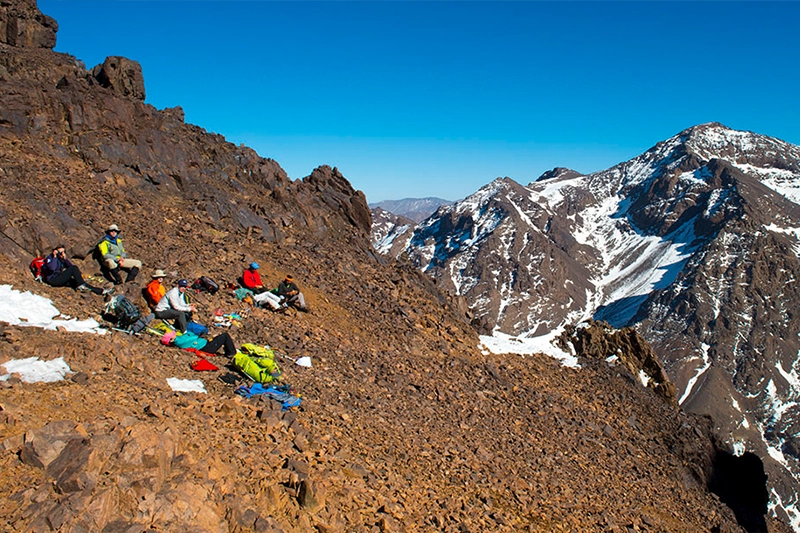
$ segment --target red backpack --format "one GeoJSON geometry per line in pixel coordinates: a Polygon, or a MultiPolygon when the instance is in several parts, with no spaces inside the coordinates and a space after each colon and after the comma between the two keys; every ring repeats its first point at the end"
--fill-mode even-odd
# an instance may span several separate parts
{"type": "Polygon", "coordinates": [[[43,281],[42,273],[42,269],[45,262],[45,258],[40,256],[41,257],[35,257],[30,263],[29,267],[36,281],[43,281]]]}

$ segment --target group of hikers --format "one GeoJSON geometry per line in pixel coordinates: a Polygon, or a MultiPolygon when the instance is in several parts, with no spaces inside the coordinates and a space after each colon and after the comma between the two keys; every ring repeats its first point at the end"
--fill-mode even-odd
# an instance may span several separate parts
{"type": "MultiPolygon", "coordinates": [[[[155,317],[164,320],[173,320],[175,329],[181,333],[186,333],[187,328],[197,308],[187,300],[186,292],[190,285],[187,279],[179,279],[171,289],[167,290],[164,281],[167,275],[162,269],[156,269],[153,274],[143,293],[155,317]]],[[[265,287],[258,272],[259,264],[253,261],[244,271],[241,280],[243,287],[253,293],[252,299],[259,305],[266,306],[274,310],[284,309],[291,305],[301,312],[308,312],[304,297],[295,283],[292,276],[287,274],[284,279],[275,289],[269,290],[265,287]]],[[[120,229],[115,223],[107,228],[104,236],[95,247],[104,272],[115,286],[135,281],[142,266],[141,261],[128,257],[120,237],[120,229]],[[126,272],[126,278],[123,283],[121,271],[126,272]]],[[[68,286],[79,291],[89,291],[99,295],[107,295],[114,292],[115,287],[101,288],[88,284],[84,279],[79,269],[67,259],[65,246],[60,244],[54,247],[41,266],[41,274],[44,282],[55,287],[68,286]]],[[[229,338],[220,340],[217,348],[224,346],[228,352],[233,343],[229,338]]],[[[217,338],[207,342],[216,344],[217,338]]]]}

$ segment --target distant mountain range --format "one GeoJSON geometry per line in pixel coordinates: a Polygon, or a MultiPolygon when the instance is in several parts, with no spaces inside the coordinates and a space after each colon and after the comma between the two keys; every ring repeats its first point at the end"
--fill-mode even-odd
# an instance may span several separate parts
{"type": "Polygon", "coordinates": [[[395,215],[409,219],[416,223],[420,222],[434,213],[441,205],[449,205],[453,201],[432,197],[425,198],[407,198],[399,200],[389,200],[368,204],[371,209],[379,208],[395,215]]]}
{"type": "Polygon", "coordinates": [[[464,200],[441,209],[417,226],[373,229],[373,243],[378,250],[396,257],[403,253],[447,290],[466,299],[475,325],[483,334],[504,333],[524,338],[546,335],[587,319],[605,320],[615,327],[633,326],[651,343],[676,386],[678,399],[684,409],[713,416],[716,433],[734,455],[752,451],[762,459],[769,476],[770,508],[800,528],[800,513],[797,508],[800,461],[800,279],[800,147],[776,139],[711,123],[689,128],[634,158],[603,171],[585,175],[563,168],[553,170],[526,186],[507,178],[497,179],[464,200]]]}

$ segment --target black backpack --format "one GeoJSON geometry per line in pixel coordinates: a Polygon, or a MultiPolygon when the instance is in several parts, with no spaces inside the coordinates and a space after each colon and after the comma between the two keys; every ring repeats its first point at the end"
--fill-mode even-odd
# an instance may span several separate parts
{"type": "Polygon", "coordinates": [[[115,319],[117,326],[122,329],[128,329],[139,320],[141,313],[136,305],[123,295],[118,295],[110,300],[106,305],[105,310],[106,314],[111,316],[115,319]]]}
{"type": "Polygon", "coordinates": [[[197,278],[192,285],[192,289],[198,291],[207,292],[212,295],[216,293],[219,289],[219,284],[210,278],[205,276],[200,276],[202,277],[197,278]]]}

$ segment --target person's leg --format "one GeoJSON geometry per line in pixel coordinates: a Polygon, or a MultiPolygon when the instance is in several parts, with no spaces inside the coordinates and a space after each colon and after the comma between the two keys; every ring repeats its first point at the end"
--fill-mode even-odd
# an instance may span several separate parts
{"type": "Polygon", "coordinates": [[[47,280],[47,284],[54,287],[62,287],[67,285],[72,279],[71,273],[65,270],[57,274],[52,276],[47,280]]]}
{"type": "Polygon", "coordinates": [[[178,330],[182,333],[186,333],[187,324],[189,320],[189,313],[178,311],[176,316],[175,325],[178,330]]]}
{"type": "Polygon", "coordinates": [[[280,298],[274,294],[268,291],[252,296],[254,301],[263,306],[268,306],[274,310],[277,310],[280,306],[280,298]]]}
{"type": "MultiPolygon", "coordinates": [[[[167,309],[163,311],[158,311],[154,312],[155,316],[160,319],[167,320],[175,319],[175,328],[180,329],[178,326],[179,317],[186,315],[184,313],[173,309],[167,309]]],[[[184,324],[184,328],[181,332],[185,331],[185,322],[184,324]]]]}
{"type": "Polygon", "coordinates": [[[139,268],[135,267],[132,267],[128,272],[125,282],[128,283],[134,282],[139,272],[139,268]]]}
{"type": "Polygon", "coordinates": [[[115,260],[111,259],[104,259],[104,263],[109,273],[113,280],[114,284],[118,285],[123,283],[120,273],[120,269],[118,265],[115,260]]]}
{"type": "Polygon", "coordinates": [[[126,283],[133,282],[138,274],[142,266],[141,261],[128,258],[123,259],[123,264],[120,268],[123,270],[127,271],[127,277],[125,281],[126,283]]]}
{"type": "Polygon", "coordinates": [[[305,310],[306,306],[303,294],[299,291],[294,300],[294,305],[299,308],[297,309],[305,310]]]}
{"type": "Polygon", "coordinates": [[[224,348],[223,355],[230,356],[236,353],[236,349],[233,340],[227,332],[223,332],[215,337],[206,344],[200,351],[212,354],[216,354],[221,346],[224,348]]]}

